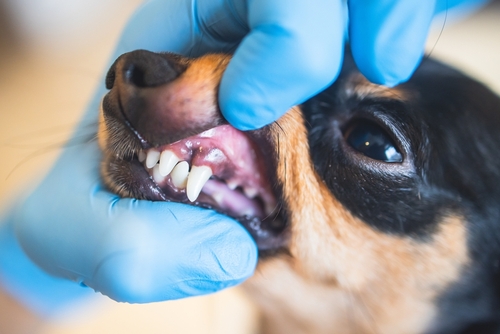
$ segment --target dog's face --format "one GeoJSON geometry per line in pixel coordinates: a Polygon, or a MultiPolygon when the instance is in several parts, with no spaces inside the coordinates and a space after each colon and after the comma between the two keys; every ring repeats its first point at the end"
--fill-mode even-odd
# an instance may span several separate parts
{"type": "Polygon", "coordinates": [[[268,333],[460,333],[493,330],[498,326],[500,311],[499,271],[500,267],[500,186],[500,100],[482,85],[439,63],[426,59],[409,82],[392,89],[372,84],[363,78],[347,54],[341,75],[334,85],[301,106],[293,108],[278,121],[262,129],[245,133],[235,130],[222,117],[217,105],[217,88],[229,56],[209,55],[195,60],[173,55],[136,51],[119,57],[107,76],[108,95],[104,99],[99,141],[104,152],[102,171],[105,182],[112,191],[127,197],[184,202],[215,209],[240,221],[255,239],[263,257],[255,276],[246,285],[263,310],[268,333]]]}

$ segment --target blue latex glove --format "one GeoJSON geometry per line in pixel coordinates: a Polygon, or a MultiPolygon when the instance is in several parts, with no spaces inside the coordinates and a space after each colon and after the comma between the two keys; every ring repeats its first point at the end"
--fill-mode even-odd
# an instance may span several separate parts
{"type": "MultiPolygon", "coordinates": [[[[99,153],[95,143],[88,143],[65,151],[50,173],[19,209],[15,221],[15,229],[19,242],[32,260],[49,273],[83,283],[117,300],[133,302],[144,302],[171,299],[211,292],[240,282],[251,275],[256,263],[256,248],[249,236],[236,222],[210,211],[171,203],[156,203],[119,198],[101,189],[98,172],[99,153]]],[[[345,18],[341,0],[152,0],[138,10],[125,29],[114,56],[138,48],[154,51],[172,51],[193,57],[208,52],[236,52],[222,79],[219,96],[222,112],[233,125],[241,129],[254,129],[274,121],[293,105],[301,103],[335,80],[342,62],[345,18]]],[[[446,0],[441,0],[434,8],[434,1],[408,0],[384,0],[372,1],[350,0],[348,13],[350,41],[355,60],[365,76],[375,82],[392,86],[409,77],[422,57],[424,44],[435,8],[441,10],[446,0]]],[[[101,87],[86,116],[87,121],[96,119],[98,99],[104,91],[101,87]]],[[[484,1],[449,1],[453,3],[484,1]]]]}
{"type": "Polygon", "coordinates": [[[170,50],[191,56],[196,56],[208,52],[236,51],[224,75],[220,86],[219,101],[222,112],[228,121],[237,128],[244,130],[259,128],[277,119],[292,106],[303,102],[332,83],[338,74],[342,61],[346,21],[348,21],[349,38],[354,59],[364,75],[373,82],[393,86],[408,79],[422,58],[424,46],[432,19],[435,14],[453,7],[477,7],[487,0],[379,0],[375,1],[349,0],[347,15],[342,0],[197,0],[155,0],[149,2],[137,13],[124,35],[152,51],[170,50]]]}

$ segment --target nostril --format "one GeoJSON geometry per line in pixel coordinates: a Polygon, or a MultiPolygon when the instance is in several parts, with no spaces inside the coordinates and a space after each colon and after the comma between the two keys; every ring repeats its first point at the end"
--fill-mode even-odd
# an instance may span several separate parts
{"type": "Polygon", "coordinates": [[[115,66],[112,66],[108,72],[105,79],[105,85],[108,90],[112,89],[113,88],[116,76],[116,71],[115,66]]]}
{"type": "Polygon", "coordinates": [[[151,83],[148,85],[146,79],[146,72],[142,69],[134,64],[129,64],[123,67],[123,75],[126,83],[128,83],[140,88],[148,87],[149,86],[154,86],[151,83]]]}

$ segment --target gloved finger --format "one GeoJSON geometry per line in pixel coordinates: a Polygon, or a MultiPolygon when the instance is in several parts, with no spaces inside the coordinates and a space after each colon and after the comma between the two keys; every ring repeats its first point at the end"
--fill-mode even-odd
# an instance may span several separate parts
{"type": "Polygon", "coordinates": [[[39,266],[50,274],[85,284],[116,300],[134,302],[148,302],[208,293],[240,282],[252,275],[257,259],[256,246],[247,232],[237,223],[231,219],[211,211],[180,204],[121,199],[102,189],[98,174],[99,151],[95,142],[67,149],[56,166],[19,209],[15,227],[16,235],[24,251],[39,266]]]}
{"type": "MultiPolygon", "coordinates": [[[[151,0],[146,2],[135,11],[124,28],[108,63],[107,69],[121,54],[139,49],[144,49],[155,52],[173,52],[187,56],[194,57],[210,52],[232,52],[248,31],[247,25],[242,20],[242,16],[245,10],[245,0],[227,0],[151,0]]],[[[85,124],[94,122],[100,101],[106,92],[104,74],[83,120],[85,124]]]]}
{"type": "Polygon", "coordinates": [[[349,38],[354,60],[362,73],[372,82],[389,86],[393,86],[408,79],[417,67],[423,55],[425,42],[427,37],[434,12],[435,1],[407,0],[390,0],[370,1],[350,0],[348,4],[349,8],[349,38]]]}
{"type": "Polygon", "coordinates": [[[231,52],[248,31],[248,27],[241,20],[240,13],[243,9],[244,1],[240,0],[234,1],[226,0],[151,0],[143,4],[134,14],[128,22],[122,33],[114,53],[114,58],[123,53],[138,49],[145,49],[155,52],[167,51],[195,57],[210,52],[231,52]]]}
{"type": "Polygon", "coordinates": [[[222,79],[219,94],[219,102],[223,115],[234,126],[243,130],[259,128],[277,119],[291,107],[301,103],[323,89],[335,79],[338,74],[343,54],[343,43],[344,33],[341,0],[317,0],[311,1],[291,0],[256,0],[248,2],[248,23],[251,30],[238,47],[222,79]]]}
{"type": "Polygon", "coordinates": [[[241,226],[230,219],[215,212],[178,204],[157,205],[154,211],[149,207],[151,203],[145,201],[121,200],[113,207],[114,214],[121,215],[121,211],[128,214],[119,219],[117,231],[108,231],[108,240],[99,253],[99,262],[91,277],[84,278],[84,283],[90,286],[115,300],[136,303],[169,300],[211,293],[240,283],[252,275],[257,261],[257,252],[255,246],[241,226]],[[128,212],[132,211],[140,216],[132,218],[128,212]]]}

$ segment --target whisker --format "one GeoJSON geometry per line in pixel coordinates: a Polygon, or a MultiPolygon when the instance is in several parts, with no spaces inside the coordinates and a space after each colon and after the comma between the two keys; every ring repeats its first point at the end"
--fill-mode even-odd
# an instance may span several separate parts
{"type": "Polygon", "coordinates": [[[63,142],[59,142],[48,145],[42,148],[37,150],[26,157],[16,164],[13,168],[7,175],[4,180],[8,180],[14,172],[27,162],[37,157],[55,150],[67,148],[86,144],[96,140],[97,138],[95,132],[91,135],[85,135],[77,136],[63,142]]]}
{"type": "Polygon", "coordinates": [[[446,7],[445,14],[442,26],[437,38],[437,39],[434,44],[430,51],[424,58],[425,59],[429,59],[432,54],[440,39],[446,25],[448,14],[449,5],[448,0],[446,0],[446,7]]]}
{"type": "MultiPolygon", "coordinates": [[[[368,327],[373,330],[373,333],[382,333],[376,328],[376,324],[375,319],[364,299],[363,294],[359,291],[355,294],[351,288],[347,287],[350,285],[347,281],[347,286],[344,291],[347,291],[348,295],[351,300],[352,304],[352,308],[354,312],[360,314],[361,318],[366,320],[368,324],[371,324],[375,327],[368,327]],[[354,307],[357,305],[361,305],[359,308],[354,307]],[[362,303],[357,302],[358,300],[362,303]]],[[[351,322],[357,323],[356,318],[351,322]]],[[[356,327],[354,333],[358,331],[356,327]]],[[[344,277],[345,280],[348,277],[344,277]]]]}
{"type": "Polygon", "coordinates": [[[356,322],[353,316],[350,316],[356,314],[358,311],[355,306],[355,298],[351,290],[352,289],[346,289],[347,295],[347,296],[349,300],[345,302],[345,314],[349,316],[345,317],[348,319],[348,325],[350,329],[348,333],[355,333],[356,331],[356,322]]]}
{"type": "MultiPolygon", "coordinates": [[[[19,149],[33,149],[35,146],[40,145],[40,140],[46,138],[49,140],[55,136],[62,136],[69,135],[75,131],[75,123],[70,123],[72,124],[61,125],[45,128],[42,130],[37,130],[30,132],[19,134],[11,137],[4,141],[0,145],[7,147],[19,149]],[[36,140],[36,143],[30,142],[31,140],[34,141],[36,140]]],[[[93,122],[83,125],[79,125],[79,132],[88,129],[95,133],[97,126],[97,122],[93,122]]],[[[61,145],[69,140],[67,138],[59,143],[61,145]]],[[[81,134],[71,137],[74,138],[85,136],[81,134]]]]}
{"type": "Polygon", "coordinates": [[[361,302],[363,311],[362,314],[368,321],[368,323],[370,323],[374,326],[372,327],[367,327],[373,330],[373,333],[378,334],[376,333],[381,333],[376,327],[376,323],[374,319],[374,317],[366,303],[365,298],[364,300],[363,294],[360,293],[359,295],[359,299],[361,302]]]}
{"type": "Polygon", "coordinates": [[[281,211],[282,207],[282,204],[279,202],[278,202],[273,209],[263,220],[265,220],[270,217],[274,215],[273,221],[275,220],[281,211]],[[278,210],[277,213],[276,211],[277,210],[278,210]],[[276,212],[276,214],[274,214],[275,212],[276,212]]]}

